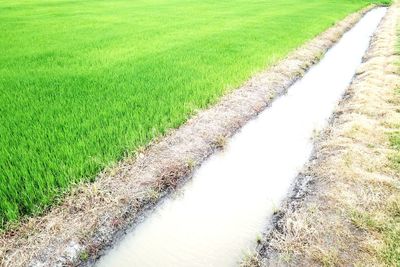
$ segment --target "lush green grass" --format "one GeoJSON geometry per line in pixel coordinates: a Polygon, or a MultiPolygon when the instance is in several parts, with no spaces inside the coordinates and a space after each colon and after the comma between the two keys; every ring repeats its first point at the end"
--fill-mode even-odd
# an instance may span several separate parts
{"type": "Polygon", "coordinates": [[[102,168],[172,127],[177,127],[196,109],[206,107],[229,89],[237,86],[255,72],[269,65],[346,15],[366,5],[370,1],[362,0],[238,0],[221,1],[207,0],[116,0],[111,1],[91,0],[85,1],[63,0],[0,0],[0,218],[0,226],[7,222],[19,219],[22,215],[36,213],[53,202],[55,197],[75,182],[92,178],[102,168]]]}

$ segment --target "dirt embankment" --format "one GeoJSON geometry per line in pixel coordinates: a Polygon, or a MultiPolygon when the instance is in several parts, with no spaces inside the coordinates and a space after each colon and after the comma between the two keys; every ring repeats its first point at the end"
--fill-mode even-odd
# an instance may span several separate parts
{"type": "Polygon", "coordinates": [[[52,266],[89,264],[101,254],[104,248],[108,246],[129,227],[141,218],[143,211],[152,206],[163,196],[191,175],[195,168],[224,143],[224,139],[230,136],[244,124],[270,104],[277,95],[281,94],[329,49],[339,37],[356,23],[368,9],[367,8],[345,19],[289,55],[286,59],[253,78],[240,88],[223,97],[217,105],[196,115],[183,126],[150,145],[147,149],[137,153],[135,157],[126,159],[117,165],[101,173],[94,183],[77,186],[58,206],[49,211],[43,216],[29,219],[14,229],[0,235],[0,266],[52,266]]]}
{"type": "Polygon", "coordinates": [[[389,9],[371,42],[370,47],[344,99],[340,104],[328,129],[317,138],[314,155],[309,164],[299,176],[292,195],[273,219],[273,228],[269,229],[260,243],[257,254],[244,262],[244,266],[394,266],[400,265],[398,237],[396,233],[400,233],[400,225],[389,223],[400,216],[400,178],[390,159],[395,151],[389,141],[389,133],[397,131],[400,123],[399,103],[400,99],[396,89],[400,87],[398,44],[397,34],[400,11],[400,3],[395,3],[389,9]]]}

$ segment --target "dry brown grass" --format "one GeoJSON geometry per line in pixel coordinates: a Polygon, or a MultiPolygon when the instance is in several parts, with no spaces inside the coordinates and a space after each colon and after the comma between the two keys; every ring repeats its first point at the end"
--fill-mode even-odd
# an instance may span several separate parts
{"type": "Polygon", "coordinates": [[[356,23],[367,9],[352,15],[291,54],[283,61],[256,76],[240,88],[227,95],[214,107],[200,112],[180,128],[142,150],[99,175],[94,183],[79,185],[58,205],[41,217],[32,218],[0,235],[0,266],[22,266],[26,265],[49,266],[76,264],[88,259],[95,259],[102,249],[113,242],[116,235],[133,224],[147,207],[154,205],[161,196],[172,190],[218,147],[223,147],[225,138],[229,137],[245,123],[261,111],[278,95],[282,93],[297,79],[346,31],[356,23]]]}
{"type": "Polygon", "coordinates": [[[397,262],[394,254],[400,255],[396,237],[399,232],[393,232],[393,227],[400,227],[396,224],[389,224],[395,216],[400,217],[400,180],[398,169],[394,169],[389,156],[396,152],[389,142],[388,133],[398,130],[400,119],[398,108],[400,99],[394,90],[400,86],[398,64],[400,60],[396,52],[398,19],[400,14],[400,5],[396,2],[389,10],[372,41],[363,63],[349,89],[346,99],[342,101],[331,126],[317,139],[315,154],[316,158],[304,171],[301,175],[313,177],[304,199],[298,203],[286,202],[284,211],[272,230],[266,235],[258,255],[263,257],[262,264],[270,266],[280,265],[291,266],[399,266],[400,258],[397,262]]]}

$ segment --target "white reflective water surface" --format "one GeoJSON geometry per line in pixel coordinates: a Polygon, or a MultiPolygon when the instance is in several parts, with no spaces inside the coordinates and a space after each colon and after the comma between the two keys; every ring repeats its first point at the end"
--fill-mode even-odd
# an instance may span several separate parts
{"type": "Polygon", "coordinates": [[[193,178],[176,194],[162,202],[148,218],[138,225],[99,260],[97,267],[134,267],[165,267],[180,266],[185,267],[208,266],[220,267],[237,265],[245,253],[255,246],[257,235],[262,232],[268,219],[287,193],[295,177],[311,155],[314,130],[319,130],[325,126],[336,105],[348,86],[368,46],[371,36],[386,12],[386,8],[376,8],[368,13],[347,33],[340,40],[304,77],[289,88],[288,93],[280,98],[253,120],[248,123],[234,136],[230,139],[225,149],[210,157],[195,173],[193,178]]]}

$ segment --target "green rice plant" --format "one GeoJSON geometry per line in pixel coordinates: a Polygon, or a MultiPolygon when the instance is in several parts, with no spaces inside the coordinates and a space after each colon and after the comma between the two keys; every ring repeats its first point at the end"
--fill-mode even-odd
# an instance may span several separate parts
{"type": "Polygon", "coordinates": [[[238,86],[252,75],[282,58],[289,52],[347,15],[371,2],[364,0],[224,0],[220,1],[202,0],[87,0],[0,0],[0,229],[7,223],[19,220],[22,216],[40,213],[73,184],[82,181],[92,180],[100,170],[170,129],[179,126],[197,109],[206,108],[229,90],[238,86]]]}

